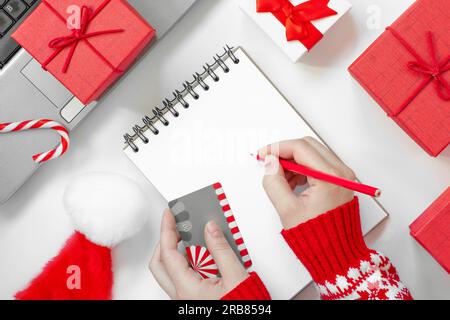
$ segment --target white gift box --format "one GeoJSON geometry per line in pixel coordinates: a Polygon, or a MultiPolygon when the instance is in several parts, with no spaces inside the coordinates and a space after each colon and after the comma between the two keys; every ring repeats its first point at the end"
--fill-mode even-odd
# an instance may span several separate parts
{"type": "MultiPolygon", "coordinates": [[[[241,9],[257,23],[288,56],[295,64],[308,50],[301,42],[296,40],[292,41],[288,41],[286,38],[286,27],[271,13],[258,13],[256,9],[256,0],[241,0],[239,5],[241,9]]],[[[312,23],[324,36],[328,30],[346,13],[352,8],[351,4],[346,0],[330,0],[328,6],[339,14],[328,17],[312,21],[312,23]]],[[[291,3],[295,6],[307,1],[303,0],[291,0],[291,3]]]]}

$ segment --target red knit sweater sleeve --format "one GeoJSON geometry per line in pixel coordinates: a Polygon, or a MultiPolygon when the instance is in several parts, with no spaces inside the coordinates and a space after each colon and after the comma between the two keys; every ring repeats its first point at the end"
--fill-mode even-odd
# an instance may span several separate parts
{"type": "Polygon", "coordinates": [[[354,200],[292,229],[281,231],[284,238],[302,263],[309,271],[319,290],[322,299],[359,299],[363,300],[374,299],[412,299],[410,292],[401,282],[395,268],[387,257],[368,248],[365,244],[361,230],[358,200],[355,196],[354,200]]]}
{"type": "Polygon", "coordinates": [[[265,286],[259,277],[255,272],[251,272],[248,278],[245,280],[221,299],[222,300],[270,300],[271,298],[265,286]]]}

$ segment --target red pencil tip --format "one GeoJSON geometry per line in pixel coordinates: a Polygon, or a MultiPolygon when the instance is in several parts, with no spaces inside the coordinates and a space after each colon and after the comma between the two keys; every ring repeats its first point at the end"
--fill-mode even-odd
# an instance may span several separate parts
{"type": "Polygon", "coordinates": [[[256,155],[252,153],[249,155],[254,158],[256,158],[257,161],[261,161],[263,159],[258,155],[256,155]]]}

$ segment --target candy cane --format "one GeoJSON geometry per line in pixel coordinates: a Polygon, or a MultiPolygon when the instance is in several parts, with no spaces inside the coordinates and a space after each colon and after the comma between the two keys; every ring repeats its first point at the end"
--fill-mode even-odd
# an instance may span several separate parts
{"type": "Polygon", "coordinates": [[[0,124],[0,134],[23,131],[38,129],[51,129],[57,132],[61,137],[61,143],[54,149],[47,152],[37,154],[32,157],[35,163],[43,163],[60,157],[65,154],[69,147],[70,141],[68,130],[64,126],[53,120],[42,119],[40,120],[30,120],[21,122],[7,123],[0,124]]]}

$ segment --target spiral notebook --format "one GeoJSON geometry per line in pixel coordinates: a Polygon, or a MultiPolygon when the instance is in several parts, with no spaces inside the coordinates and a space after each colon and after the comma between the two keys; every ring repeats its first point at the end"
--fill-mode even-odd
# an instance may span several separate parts
{"type": "MultiPolygon", "coordinates": [[[[128,156],[169,202],[219,182],[227,194],[227,201],[233,210],[234,218],[252,261],[251,269],[258,272],[274,299],[290,299],[312,281],[310,276],[291,251],[280,234],[282,227],[276,212],[262,187],[264,168],[249,156],[263,146],[282,140],[311,136],[323,141],[254,64],[241,47],[234,49],[227,47],[223,53],[216,55],[213,62],[204,66],[202,73],[195,73],[192,81],[184,82],[183,90],[174,91],[172,98],[164,100],[163,105],[152,110],[149,115],[143,118],[143,124],[134,126],[132,134],[125,134],[125,151],[128,156]]],[[[368,232],[386,217],[386,213],[375,200],[361,195],[362,222],[364,234],[368,232]]]]}

